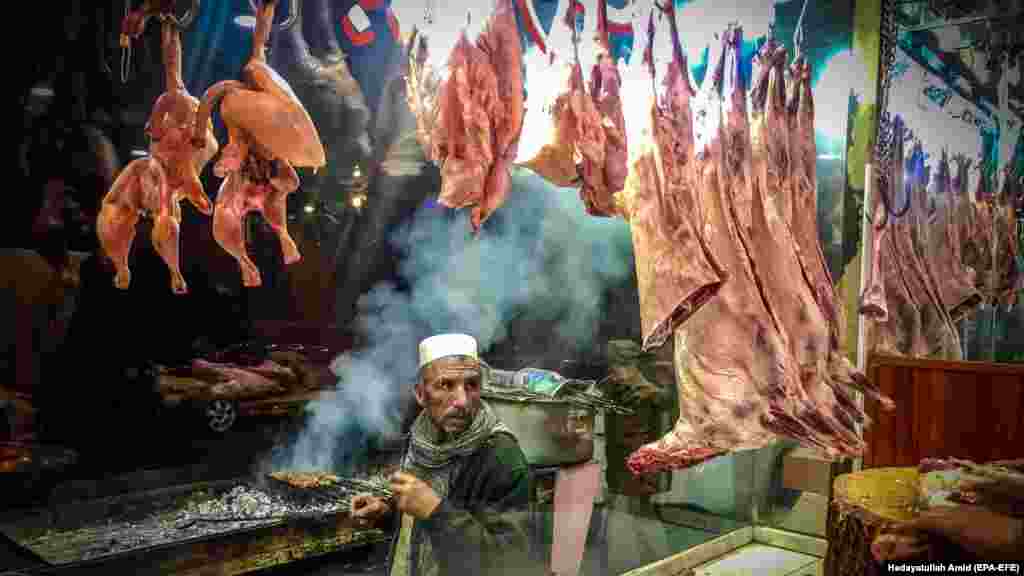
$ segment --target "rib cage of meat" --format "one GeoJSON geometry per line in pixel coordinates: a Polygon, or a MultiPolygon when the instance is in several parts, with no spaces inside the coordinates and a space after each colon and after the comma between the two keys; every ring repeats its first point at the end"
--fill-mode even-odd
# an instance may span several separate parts
{"type": "MultiPolygon", "coordinates": [[[[835,329],[829,322],[837,314],[825,315],[822,304],[834,292],[814,289],[814,279],[823,273],[802,262],[797,234],[778,207],[785,204],[784,194],[793,194],[788,158],[790,151],[782,66],[764,66],[763,78],[774,90],[775,113],[760,116],[766,121],[752,131],[748,121],[738,54],[740,29],[731,29],[723,40],[722,53],[691,106],[696,145],[690,162],[660,162],[662,173],[684,172],[692,181],[692,188],[666,188],[678,196],[663,205],[696,208],[671,222],[690,220],[729,277],[711,298],[675,328],[675,359],[681,416],[672,432],[632,453],[627,464],[635,474],[685,467],[726,451],[761,447],[779,436],[788,436],[833,456],[856,455],[864,449],[855,426],[867,420],[862,410],[855,404],[845,386],[864,385],[866,380],[834,362],[835,329]],[[679,192],[694,189],[694,201],[679,192]],[[724,83],[725,101],[718,94],[724,83]]],[[[625,195],[641,198],[650,170],[641,154],[632,162],[625,195]]],[[[673,141],[663,135],[670,124],[657,114],[659,143],[673,141]]],[[[683,88],[669,91],[661,103],[689,92],[683,88]]],[[[676,49],[674,70],[687,70],[676,49]]],[[[674,21],[674,8],[668,3],[669,22],[674,21]]],[[[678,33],[673,29],[673,45],[678,46],[678,33]]],[[[650,145],[631,142],[631,148],[650,145]]],[[[643,253],[636,247],[638,264],[643,253]]],[[[664,145],[657,147],[666,158],[664,145]]]]}

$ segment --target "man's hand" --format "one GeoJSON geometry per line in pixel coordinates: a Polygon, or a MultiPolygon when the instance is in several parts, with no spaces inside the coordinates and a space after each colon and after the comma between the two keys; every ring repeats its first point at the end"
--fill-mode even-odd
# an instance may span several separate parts
{"type": "Polygon", "coordinates": [[[662,396],[660,387],[652,383],[634,366],[616,366],[611,369],[611,377],[608,382],[613,386],[614,394],[625,406],[632,406],[644,402],[654,402],[659,405],[662,396]]]}
{"type": "Polygon", "coordinates": [[[417,519],[424,520],[430,516],[441,502],[441,499],[427,483],[408,473],[399,471],[394,473],[390,478],[391,488],[394,493],[397,506],[399,510],[417,519]]]}
{"type": "Polygon", "coordinates": [[[969,506],[938,507],[924,512],[915,519],[900,526],[895,532],[906,534],[919,533],[932,534],[943,538],[980,557],[1004,559],[1019,552],[1020,540],[1020,520],[994,512],[985,508],[969,506]]]}
{"type": "Polygon", "coordinates": [[[390,507],[387,501],[383,498],[377,497],[367,493],[363,493],[355,496],[351,502],[350,513],[356,523],[362,526],[373,525],[390,511],[390,507]]]}

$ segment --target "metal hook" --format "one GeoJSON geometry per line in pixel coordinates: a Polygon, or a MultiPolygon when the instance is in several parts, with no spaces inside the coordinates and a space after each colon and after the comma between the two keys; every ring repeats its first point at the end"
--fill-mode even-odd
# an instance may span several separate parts
{"type": "Polygon", "coordinates": [[[179,19],[173,16],[172,19],[175,25],[182,31],[188,28],[194,20],[199,11],[201,0],[192,0],[190,9],[179,19]]]}
{"type": "Polygon", "coordinates": [[[799,53],[802,51],[804,38],[804,28],[803,23],[809,1],[810,0],[804,0],[801,11],[795,26],[794,37],[793,41],[796,52],[799,53]]]}
{"type": "MultiPolygon", "coordinates": [[[[302,0],[288,0],[289,6],[289,16],[277,26],[279,30],[286,30],[292,27],[299,18],[299,2],[302,0]]],[[[257,5],[257,1],[261,1],[263,3],[272,3],[276,4],[278,0],[247,0],[254,14],[258,14],[259,8],[257,5]]]]}

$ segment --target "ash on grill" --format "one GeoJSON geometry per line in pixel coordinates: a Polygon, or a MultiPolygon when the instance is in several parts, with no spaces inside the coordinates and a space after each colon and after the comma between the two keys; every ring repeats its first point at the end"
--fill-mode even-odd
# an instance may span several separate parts
{"type": "MultiPolygon", "coordinates": [[[[325,520],[348,514],[351,497],[366,491],[385,496],[391,495],[385,477],[378,474],[367,479],[339,478],[337,485],[308,488],[296,488],[271,478],[242,482],[216,496],[201,492],[189,498],[186,504],[155,512],[143,518],[134,520],[109,520],[72,530],[54,530],[22,543],[49,562],[60,564],[88,560],[144,548],[199,538],[209,537],[302,519],[325,520]]],[[[384,537],[384,532],[376,529],[358,529],[353,536],[353,541],[376,540],[384,537]]]]}
{"type": "Polygon", "coordinates": [[[333,482],[299,487],[270,476],[265,486],[241,485],[234,488],[221,497],[200,503],[195,509],[183,511],[188,516],[182,520],[186,523],[207,522],[266,521],[321,517],[348,512],[352,497],[362,492],[369,492],[385,497],[391,495],[385,477],[376,477],[366,480],[332,477],[333,482]]]}

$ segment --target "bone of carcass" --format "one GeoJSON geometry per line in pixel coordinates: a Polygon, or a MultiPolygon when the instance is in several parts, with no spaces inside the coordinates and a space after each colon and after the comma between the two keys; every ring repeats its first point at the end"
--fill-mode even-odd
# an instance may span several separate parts
{"type": "Polygon", "coordinates": [[[865,288],[859,299],[858,312],[878,322],[887,322],[889,312],[880,268],[882,247],[887,228],[884,224],[885,217],[880,211],[878,207],[880,203],[875,201],[876,208],[872,213],[873,241],[870,248],[871,258],[871,266],[868,272],[868,276],[865,280],[865,288]]]}
{"type": "MultiPolygon", "coordinates": [[[[213,210],[197,176],[217,152],[218,146],[210,120],[196,126],[199,102],[188,93],[182,80],[180,32],[175,22],[165,18],[161,26],[161,45],[166,84],[165,91],[154,104],[146,129],[151,139],[150,152],[156,163],[136,161],[129,165],[116,180],[103,200],[97,224],[97,233],[101,246],[114,263],[116,271],[115,286],[126,290],[130,284],[128,258],[141,211],[151,215],[154,221],[152,240],[155,248],[170,270],[172,292],[179,294],[187,293],[187,285],[179,269],[180,199],[187,198],[200,212],[208,214],[213,210]],[[197,134],[201,146],[193,146],[193,129],[197,134]]],[[[150,9],[145,5],[140,11],[130,12],[122,24],[126,35],[141,35],[150,9]]]]}
{"type": "Polygon", "coordinates": [[[252,54],[243,71],[244,83],[228,80],[213,85],[204,94],[199,116],[199,123],[207,122],[216,103],[220,102],[221,116],[228,129],[229,141],[215,167],[216,175],[225,179],[216,200],[213,235],[219,245],[239,262],[244,287],[261,286],[260,272],[247,256],[243,230],[245,215],[251,211],[260,211],[279,238],[285,265],[297,262],[301,256],[287,229],[286,196],[298,188],[299,182],[294,166],[319,168],[325,165],[325,154],[316,128],[305,109],[285,80],[266,64],[265,47],[273,22],[275,2],[266,2],[258,7],[256,28],[254,32],[252,54]]]}
{"type": "MultiPolygon", "coordinates": [[[[935,183],[939,203],[928,224],[929,232],[926,249],[928,262],[932,265],[937,280],[941,299],[954,324],[962,319],[981,302],[981,295],[974,286],[974,272],[962,263],[959,252],[957,226],[955,221],[956,199],[953,191],[954,183],[951,177],[948,154],[943,150],[935,183]]],[[[958,173],[956,184],[960,184],[958,173]]]]}
{"type": "Polygon", "coordinates": [[[183,294],[188,289],[179,269],[178,256],[178,239],[180,215],[180,208],[168,184],[166,173],[161,163],[151,156],[134,160],[123,169],[103,199],[97,222],[97,234],[100,246],[105,254],[112,262],[116,271],[114,285],[120,289],[128,289],[131,278],[128,259],[141,213],[147,213],[153,216],[152,241],[155,249],[167,265],[171,276],[171,286],[174,293],[183,294]]]}
{"type": "MultiPolygon", "coordinates": [[[[734,160],[723,158],[725,142],[736,143],[738,111],[733,113],[731,136],[726,137],[718,88],[723,80],[725,49],[722,45],[723,51],[692,104],[697,149],[691,163],[697,200],[696,224],[713,253],[730,275],[717,294],[675,330],[675,361],[680,402],[680,418],[672,432],[659,440],[632,453],[626,465],[636,474],[685,467],[726,451],[759,448],[781,435],[792,437],[834,455],[856,453],[860,447],[832,430],[824,430],[817,409],[803,391],[798,371],[760,293],[759,284],[747,252],[744,225],[736,218],[744,203],[731,204],[737,177],[750,181],[748,176],[728,172],[734,160]]],[[[635,163],[626,184],[629,190],[637,172],[635,163]]],[[[675,16],[669,3],[670,22],[675,16]]]]}

